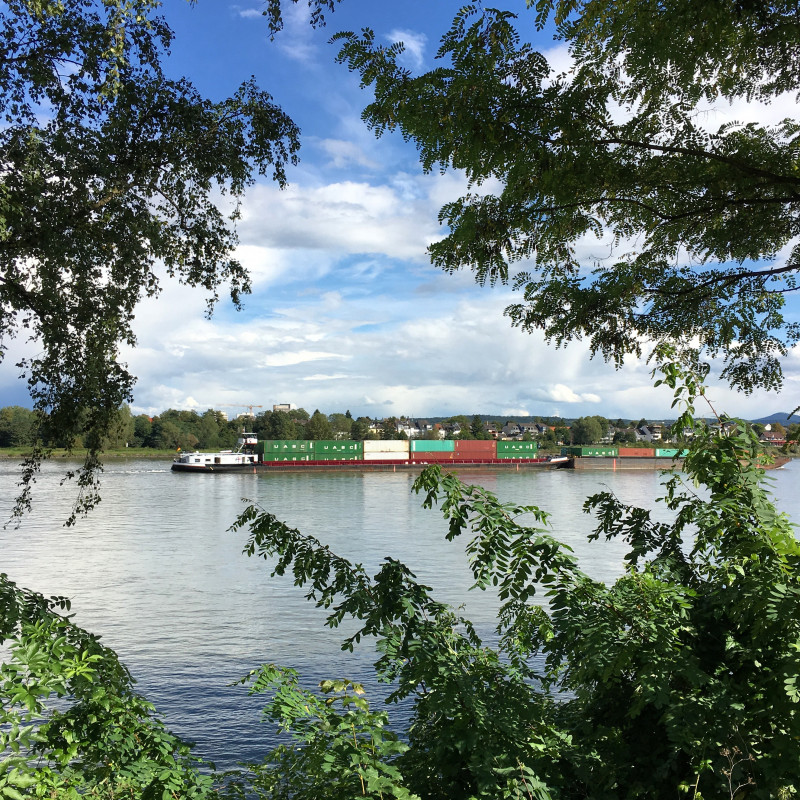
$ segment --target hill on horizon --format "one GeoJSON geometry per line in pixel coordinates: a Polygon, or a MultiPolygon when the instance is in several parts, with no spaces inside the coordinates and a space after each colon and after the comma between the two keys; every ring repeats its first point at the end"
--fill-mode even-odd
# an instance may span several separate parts
{"type": "Polygon", "coordinates": [[[800,415],[794,414],[790,416],[789,412],[777,412],[768,416],[751,421],[762,424],[771,424],[777,422],[784,426],[796,423],[800,423],[800,415]]]}

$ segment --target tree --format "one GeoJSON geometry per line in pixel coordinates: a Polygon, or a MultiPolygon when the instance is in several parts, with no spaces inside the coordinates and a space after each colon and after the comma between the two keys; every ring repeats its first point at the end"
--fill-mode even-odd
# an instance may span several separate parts
{"type": "Polygon", "coordinates": [[[334,433],[334,438],[350,439],[353,422],[352,417],[347,414],[335,413],[329,415],[328,418],[334,433]]]}
{"type": "Polygon", "coordinates": [[[199,446],[203,448],[216,449],[220,447],[220,435],[221,429],[224,425],[224,420],[219,412],[212,409],[208,409],[201,415],[197,430],[197,434],[199,441],[199,446]]]}
{"type": "Polygon", "coordinates": [[[642,353],[642,341],[673,343],[692,364],[702,356],[722,358],[722,376],[743,391],[782,384],[780,360],[800,331],[783,313],[785,293],[797,290],[800,222],[797,117],[776,125],[728,123],[712,130],[702,109],[710,103],[755,99],[770,101],[800,84],[800,64],[793,55],[800,41],[795,2],[748,3],[635,0],[536,0],[534,24],[540,28],[552,15],[575,63],[568,73],[553,76],[546,57],[521,40],[515,15],[471,4],[462,9],[440,42],[440,67],[416,76],[397,61],[403,45],[379,46],[372,31],[338,34],[339,56],[375,94],[362,116],[378,135],[397,129],[417,146],[424,170],[463,169],[473,187],[490,182],[498,191],[472,191],[442,208],[439,217],[448,234],[428,248],[434,264],[448,272],[472,268],[479,283],[511,282],[523,298],[505,309],[513,324],[528,330],[540,329],[556,344],[587,336],[593,352],[620,365],[625,353],[642,353]],[[609,252],[587,275],[575,245],[589,234],[598,237],[609,252]],[[777,256],[782,248],[792,249],[785,261],[777,256]]]}
{"type": "Polygon", "coordinates": [[[293,440],[298,438],[298,431],[296,423],[288,413],[283,411],[273,411],[268,414],[268,425],[265,430],[265,438],[275,440],[293,440]]]}
{"type": "Polygon", "coordinates": [[[470,433],[474,439],[486,439],[488,436],[485,424],[479,415],[474,415],[470,424],[470,433]]]}
{"type": "Polygon", "coordinates": [[[134,441],[135,445],[140,447],[144,446],[150,435],[152,428],[152,419],[143,413],[142,415],[137,415],[134,419],[134,441]]]}
{"type": "Polygon", "coordinates": [[[375,576],[257,507],[248,508],[234,526],[249,531],[244,552],[270,560],[273,576],[291,576],[337,628],[348,616],[356,622],[342,648],[375,638],[377,676],[393,685],[392,701],[405,700],[412,710],[406,738],[385,733],[385,720],[371,717],[366,699],[346,681],[325,681],[317,694],[300,689],[297,673],[266,665],[248,677],[255,691],[274,692],[266,712],[295,738],[262,763],[247,765],[257,785],[283,787],[275,796],[321,797],[330,771],[351,783],[333,796],[350,797],[371,778],[371,796],[441,799],[456,797],[532,797],[546,799],[678,797],[791,798],[800,782],[797,742],[800,731],[797,641],[800,634],[800,548],[788,519],[776,511],[762,485],[757,438],[743,424],[729,436],[694,422],[694,405],[703,388],[675,362],[664,366],[664,380],[686,406],[677,424],[696,435],[683,469],[706,492],[698,493],[677,474],[666,481],[664,501],[672,522],[661,522],[605,491],[588,499],[584,508],[597,516],[594,538],[621,539],[628,547],[625,573],[610,586],[584,575],[572,551],[548,535],[546,512],[536,507],[502,503],[488,490],[467,486],[435,466],[424,471],[414,486],[428,508],[438,503],[449,524],[448,539],[470,533],[466,549],[476,589],[496,587],[501,605],[491,647],[456,609],[436,600],[403,564],[387,558],[375,576]],[[543,589],[548,603],[534,600],[543,589]]]}
{"type": "Polygon", "coordinates": [[[17,406],[9,406],[0,409],[0,447],[10,447],[33,446],[36,438],[39,422],[36,414],[32,410],[17,406]]]}
{"type": "Polygon", "coordinates": [[[305,438],[312,440],[332,440],[334,437],[334,430],[328,418],[318,410],[315,410],[306,425],[304,431],[305,438]]]}
{"type": "Polygon", "coordinates": [[[14,800],[30,796],[71,797],[178,797],[199,799],[216,796],[212,789],[213,777],[203,770],[202,762],[191,755],[189,746],[170,734],[153,714],[153,706],[135,692],[133,678],[114,652],[64,614],[71,607],[68,598],[46,597],[21,588],[0,573],[0,644],[7,648],[0,671],[0,796],[14,800]]]}
{"type": "Polygon", "coordinates": [[[381,427],[380,438],[383,440],[392,440],[397,439],[398,432],[397,427],[397,423],[398,421],[396,417],[392,416],[393,417],[384,418],[381,423],[381,427]]]}
{"type": "Polygon", "coordinates": [[[360,417],[353,421],[350,434],[352,439],[356,440],[356,441],[368,439],[370,436],[370,419],[366,417],[360,417]]]}
{"type": "MultiPolygon", "coordinates": [[[[281,184],[298,148],[298,131],[291,121],[252,80],[243,84],[233,97],[215,103],[201,96],[187,79],[167,79],[160,64],[173,35],[156,11],[155,0],[64,0],[11,0],[0,13],[0,116],[0,158],[3,164],[0,198],[0,339],[22,332],[39,342],[40,354],[21,363],[36,408],[47,415],[48,426],[69,444],[81,436],[88,453],[79,480],[79,507],[88,508],[97,500],[95,474],[103,441],[121,404],[130,400],[134,379],[117,357],[120,343],[134,344],[131,322],[136,302],[159,291],[155,263],[162,262],[169,276],[209,291],[209,313],[226,282],[235,305],[249,288],[247,274],[231,254],[237,241],[232,225],[215,201],[218,191],[238,199],[255,174],[270,174],[281,184]]],[[[20,511],[30,504],[29,486],[43,452],[37,450],[27,467],[20,511]]]]}
{"type": "Polygon", "coordinates": [[[117,410],[116,417],[112,419],[108,429],[108,432],[103,442],[103,447],[110,449],[119,449],[127,447],[134,440],[135,426],[134,419],[127,404],[123,404],[121,408],[117,410]]]}
{"type": "Polygon", "coordinates": [[[602,438],[604,431],[599,418],[595,416],[590,417],[582,417],[576,420],[571,427],[572,440],[573,444],[591,444],[600,442],[602,438]]]}
{"type": "Polygon", "coordinates": [[[613,443],[620,444],[632,444],[637,442],[635,433],[631,430],[626,429],[616,431],[613,438],[613,443]]]}

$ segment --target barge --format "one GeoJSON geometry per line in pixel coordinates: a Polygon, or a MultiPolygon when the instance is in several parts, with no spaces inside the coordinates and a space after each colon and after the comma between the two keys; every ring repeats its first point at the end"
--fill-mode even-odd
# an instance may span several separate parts
{"type": "MultiPolygon", "coordinates": [[[[537,443],[530,441],[460,440],[343,440],[321,441],[299,440],[258,440],[254,433],[242,433],[235,449],[212,453],[194,452],[181,454],[172,464],[172,471],[194,473],[256,473],[260,472],[375,471],[420,470],[434,463],[450,470],[518,470],[571,468],[581,470],[648,470],[681,469],[685,451],[676,449],[620,448],[606,446],[564,447],[560,456],[539,457],[537,443]]],[[[775,457],[772,462],[758,465],[765,469],[778,468],[788,462],[789,458],[775,457]]]]}
{"type": "Polygon", "coordinates": [[[344,470],[349,471],[380,471],[421,470],[433,463],[455,470],[485,468],[498,470],[549,469],[569,467],[571,460],[568,456],[538,456],[536,442],[451,441],[366,440],[362,442],[338,440],[332,441],[276,440],[259,441],[254,433],[242,433],[235,449],[211,453],[197,452],[183,453],[173,461],[172,470],[177,472],[206,473],[344,470]]]}

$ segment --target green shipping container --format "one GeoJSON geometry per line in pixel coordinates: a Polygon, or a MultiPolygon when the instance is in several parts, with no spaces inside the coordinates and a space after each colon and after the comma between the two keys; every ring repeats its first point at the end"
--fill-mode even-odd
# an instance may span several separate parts
{"type": "Polygon", "coordinates": [[[618,457],[618,448],[599,445],[591,445],[589,446],[576,446],[562,447],[561,451],[561,455],[584,457],[618,457]]]}
{"type": "Polygon", "coordinates": [[[682,450],[667,448],[656,448],[655,453],[655,457],[668,457],[672,458],[677,457],[685,457],[689,451],[685,450],[682,450]]]}
{"type": "Polygon", "coordinates": [[[529,460],[538,458],[538,453],[529,451],[527,452],[520,452],[516,453],[508,452],[503,453],[497,452],[497,458],[506,460],[515,459],[529,460]]]}
{"type": "Polygon", "coordinates": [[[313,454],[308,453],[302,454],[292,454],[273,452],[268,452],[263,455],[262,461],[267,462],[284,462],[307,461],[313,460],[313,454]]]}
{"type": "Polygon", "coordinates": [[[506,441],[498,440],[496,444],[498,457],[502,457],[501,454],[512,453],[534,453],[538,451],[538,444],[533,441],[506,441]]]}
{"type": "Polygon", "coordinates": [[[314,453],[311,460],[320,461],[363,461],[363,456],[359,453],[350,453],[328,454],[314,453]]]}
{"type": "Polygon", "coordinates": [[[363,442],[351,440],[320,440],[313,443],[315,455],[354,454],[359,454],[363,452],[363,442]]]}
{"type": "Polygon", "coordinates": [[[287,454],[302,453],[313,453],[314,449],[314,442],[307,440],[265,440],[264,444],[266,453],[283,453],[287,454]]]}
{"type": "Polygon", "coordinates": [[[409,443],[409,449],[411,453],[434,452],[454,452],[455,448],[455,440],[418,440],[412,439],[409,443]]]}

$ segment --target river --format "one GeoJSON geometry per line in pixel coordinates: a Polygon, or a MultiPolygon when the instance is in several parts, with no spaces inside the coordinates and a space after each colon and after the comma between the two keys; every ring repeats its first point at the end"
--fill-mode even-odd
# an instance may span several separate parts
{"type": "MultiPolygon", "coordinates": [[[[342,632],[324,628],[324,614],[307,602],[289,577],[271,579],[266,563],[241,555],[246,533],[227,530],[248,499],[374,572],[388,554],[408,564],[423,583],[433,586],[439,599],[461,605],[483,634],[490,634],[496,603],[491,594],[466,592],[471,582],[461,543],[445,541],[446,524],[437,510],[422,510],[420,498],[411,492],[414,474],[365,472],[198,475],[171,473],[167,463],[132,460],[107,463],[102,480],[102,501],[98,508],[71,528],[62,527],[74,497],[74,487],[58,485],[64,463],[46,463],[35,492],[34,509],[19,529],[2,529],[0,568],[23,587],[71,597],[76,623],[102,636],[134,673],[140,691],[155,703],[159,714],[174,731],[197,744],[197,753],[226,769],[238,759],[258,757],[272,741],[273,730],[259,721],[258,701],[227,685],[266,660],[296,667],[311,685],[323,677],[365,680],[373,697],[382,692],[368,681],[373,655],[368,646],[352,655],[339,649],[342,632]]],[[[584,571],[605,582],[619,575],[624,544],[586,541],[593,520],[581,512],[584,497],[607,487],[625,502],[642,505],[664,519],[668,512],[654,500],[663,494],[658,472],[594,472],[558,471],[461,474],[465,480],[485,486],[505,501],[538,505],[551,514],[551,533],[574,548],[584,571]]],[[[799,462],[771,472],[778,507],[800,523],[799,462]]],[[[0,463],[0,515],[7,519],[17,490],[18,468],[12,462],[0,463]]]]}

